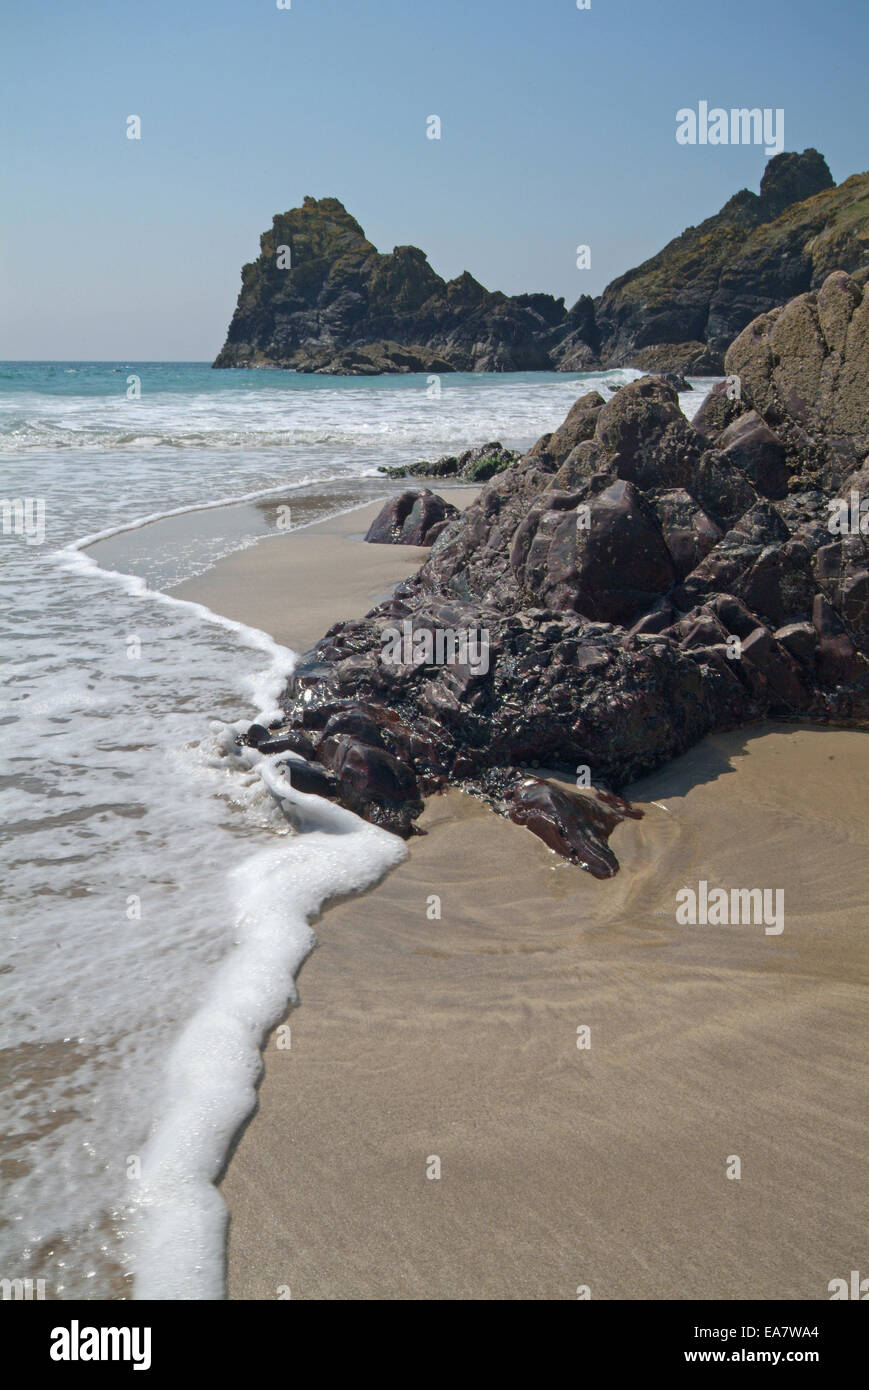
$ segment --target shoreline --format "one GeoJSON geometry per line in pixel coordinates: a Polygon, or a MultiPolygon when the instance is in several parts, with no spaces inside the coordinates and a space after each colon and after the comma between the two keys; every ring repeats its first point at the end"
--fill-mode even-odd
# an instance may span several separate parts
{"type": "MultiPolygon", "coordinates": [[[[297,529],[264,537],[250,547],[221,558],[206,571],[167,590],[173,598],[198,602],[227,617],[264,630],[278,643],[300,653],[312,645],[335,622],[347,616],[348,593],[358,611],[366,611],[387,596],[398,582],[412,574],[429,554],[426,547],[364,544],[361,539],[388,496],[404,489],[394,484],[382,490],[379,499],[308,523],[297,529]],[[353,577],[347,576],[348,542],[352,547],[353,577]]],[[[437,489],[440,496],[462,509],[480,492],[476,486],[437,489]]]]}
{"type": "MultiPolygon", "coordinates": [[[[715,735],[632,789],[647,815],[618,827],[612,841],[623,871],[604,885],[553,856],[538,839],[455,790],[429,800],[408,859],[373,891],[326,908],[315,927],[319,943],[299,975],[300,1005],[287,1015],[293,1045],[281,1050],[270,1037],[256,1111],[238,1141],[220,1188],[230,1208],[228,1294],[232,1298],[273,1298],[281,1285],[300,1298],[574,1298],[581,1283],[603,1298],[825,1298],[827,1280],[853,1266],[859,1203],[849,1176],[867,1086],[850,1044],[869,972],[866,946],[847,928],[857,923],[866,883],[840,883],[833,866],[843,857],[866,863],[857,787],[869,766],[869,740],[859,732],[782,723],[715,735]],[[795,907],[780,938],[751,927],[679,929],[673,920],[673,891],[684,882],[764,883],[774,861],[795,907]],[[725,1179],[725,1159],[737,1152],[746,1165],[739,1184],[725,1179]],[[829,846],[812,882],[806,848],[820,841],[829,846]],[[847,786],[840,789],[829,763],[851,765],[847,786]],[[576,1028],[592,1027],[589,1051],[578,1050],[576,1028]],[[432,1156],[442,1161],[440,1181],[425,1177],[432,1156]],[[814,1029],[810,1058],[801,1039],[814,1029]]],[[[302,650],[338,618],[361,612],[419,563],[415,549],[360,545],[356,513],[237,553],[171,592],[260,627],[273,623],[275,639],[302,650]],[[304,577],[305,597],[287,611],[286,586],[304,577]],[[312,606],[310,589],[328,578],[327,592],[312,606]]]]}

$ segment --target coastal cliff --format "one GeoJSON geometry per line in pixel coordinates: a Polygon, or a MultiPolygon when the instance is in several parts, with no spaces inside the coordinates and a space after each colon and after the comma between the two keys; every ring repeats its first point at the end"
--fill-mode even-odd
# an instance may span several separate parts
{"type": "Polygon", "coordinates": [[[608,363],[702,373],[720,371],[721,359],[732,339],[755,317],[801,293],[818,288],[835,268],[855,273],[869,262],[869,173],[855,175],[836,188],[823,157],[810,148],[801,155],[782,153],[769,161],[757,195],[745,189],[735,194],[716,215],[685,231],[651,259],[609,284],[595,307],[608,363]]]}
{"type": "Polygon", "coordinates": [[[279,215],[261,239],[258,259],[244,266],[237,306],[215,367],[272,367],[319,373],[361,375],[397,372],[555,370],[578,371],[613,365],[714,374],[722,370],[722,354],[733,337],[754,318],[797,294],[818,288],[831,270],[858,271],[869,259],[869,173],[855,175],[836,188],[823,156],[810,148],[801,154],[784,153],[769,160],[757,195],[745,189],[733,196],[719,213],[686,230],[651,259],[612,282],[596,301],[584,295],[568,310],[563,299],[540,293],[512,295],[486,290],[468,271],[447,282],[432,269],[422,249],[405,245],[381,254],[337,198],[305,198],[303,206],[279,215]]]}

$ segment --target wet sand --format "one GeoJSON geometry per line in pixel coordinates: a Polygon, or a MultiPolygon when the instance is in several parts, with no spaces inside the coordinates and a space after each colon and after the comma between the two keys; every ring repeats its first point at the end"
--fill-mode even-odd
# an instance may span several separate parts
{"type": "MultiPolygon", "coordinates": [[[[869,821],[865,805],[869,736],[855,731],[767,725],[712,738],[632,790],[647,815],[619,826],[611,839],[623,871],[604,884],[557,859],[534,837],[455,790],[430,801],[408,859],[373,892],[327,909],[317,928],[319,945],[301,972],[289,1050],[269,1041],[257,1112],[241,1138],[221,1187],[230,1209],[228,1288],[231,1298],[403,1299],[575,1299],[580,1288],[602,1299],[829,1299],[828,1282],[864,1265],[867,1204],[862,1176],[869,1129],[866,1011],[869,980],[869,821]],[[761,925],[678,926],[675,894],[702,879],[712,887],[784,889],[784,931],[769,936],[761,925]]],[[[416,552],[349,541],[368,523],[358,514],[236,553],[175,592],[267,630],[285,644],[303,650],[337,618],[361,613],[419,561],[416,552]]]]}
{"type": "MultiPolygon", "coordinates": [[[[383,505],[382,500],[293,532],[277,534],[245,550],[235,552],[198,577],[171,588],[172,596],[203,603],[214,611],[268,632],[275,640],[298,651],[305,651],[338,620],[362,615],[388,595],[397,582],[415,572],[429,552],[421,547],[363,544],[362,538],[383,505]]],[[[437,494],[462,510],[477,495],[478,488],[439,488],[437,494]]]]}

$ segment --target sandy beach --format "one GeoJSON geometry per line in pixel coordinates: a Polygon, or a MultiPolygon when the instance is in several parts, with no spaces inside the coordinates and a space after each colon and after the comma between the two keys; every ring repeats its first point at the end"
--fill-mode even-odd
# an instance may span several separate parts
{"type": "MultiPolygon", "coordinates": [[[[319,945],[299,975],[300,1005],[289,1014],[291,1048],[268,1044],[257,1112],[241,1137],[221,1187],[231,1213],[227,1288],[231,1298],[500,1299],[828,1299],[828,1282],[861,1265],[867,1208],[859,1173],[867,1138],[866,1006],[869,963],[866,912],[869,836],[863,790],[869,767],[866,733],[781,724],[717,735],[631,790],[646,814],[617,828],[611,840],[623,871],[602,883],[558,859],[537,839],[456,790],[430,800],[407,860],[372,893],[328,908],[317,926],[319,945]],[[676,892],[703,879],[711,886],[784,888],[784,930],[773,936],[760,925],[678,926],[676,892]]],[[[283,643],[304,650],[336,619],[363,612],[418,564],[422,551],[360,544],[375,506],[236,553],[173,592],[265,629],[283,643]]]]}
{"type": "Polygon", "coordinates": [[[320,5],[297,3],[126,6],[10,7],[5,92],[15,118],[0,359],[2,627],[0,1055],[0,1303],[46,1303],[17,1319],[15,1352],[55,1361],[209,1376],[256,1318],[256,1357],[284,1364],[292,1301],[593,1301],[580,1350],[620,1372],[709,1364],[860,1364],[854,1320],[826,1303],[869,1300],[869,228],[866,72],[869,4],[834,23],[819,5],[756,4],[735,31],[712,6],[667,25],[649,3],[320,5]]]}

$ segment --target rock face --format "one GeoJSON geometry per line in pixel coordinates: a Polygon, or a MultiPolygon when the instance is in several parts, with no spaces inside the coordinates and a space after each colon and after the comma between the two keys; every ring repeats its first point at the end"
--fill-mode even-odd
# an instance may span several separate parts
{"type": "Polygon", "coordinates": [[[869,382],[865,368],[869,350],[869,311],[865,292],[869,269],[850,277],[841,270],[829,275],[818,292],[807,293],[755,320],[733,343],[726,356],[726,370],[739,376],[744,394],[756,403],[757,412],[780,434],[794,467],[826,487],[835,487],[869,455],[869,382]]]}
{"type": "Polygon", "coordinates": [[[596,302],[585,294],[567,311],[563,299],[544,294],[507,295],[487,290],[467,272],[448,282],[436,274],[420,249],[407,245],[381,255],[337,198],[305,199],[302,207],[274,217],[272,228],[261,237],[258,259],[244,266],[238,303],[215,367],[279,367],[330,374],[539,370],[584,371],[603,365],[637,365],[645,370],[717,375],[726,346],[751,320],[801,293],[817,288],[834,268],[855,273],[869,260],[869,174],[856,175],[836,188],[822,155],[813,149],[775,156],[768,164],[757,195],[743,188],[714,216],[682,233],[654,257],[612,282],[596,302]]]}
{"type": "Polygon", "coordinates": [[[336,796],[361,814],[407,836],[426,795],[449,782],[465,787],[540,835],[551,848],[600,875],[615,871],[608,832],[630,809],[612,793],[684,751],[709,732],[772,716],[869,725],[869,512],[852,511],[845,527],[838,502],[869,497],[867,279],[835,272],[820,287],[748,326],[727,354],[743,385],[740,401],[713,391],[692,426],[681,416],[674,387],[649,376],[626,385],[606,404],[594,391],[578,399],[562,426],[486,485],[469,508],[446,522],[421,569],[362,620],[337,623],[301,661],[285,694],[285,721],[270,732],[257,727],[249,739],[265,751],[293,750],[327,774],[336,796]],[[583,794],[528,775],[536,767],[560,770],[583,794]]]}

